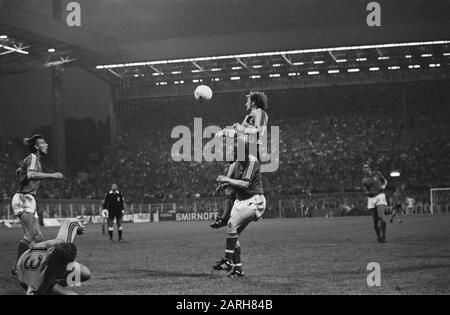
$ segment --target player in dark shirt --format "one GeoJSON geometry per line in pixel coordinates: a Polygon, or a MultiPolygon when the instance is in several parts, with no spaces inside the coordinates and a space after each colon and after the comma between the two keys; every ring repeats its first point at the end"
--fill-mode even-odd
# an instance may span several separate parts
{"type": "Polygon", "coordinates": [[[234,174],[233,178],[222,175],[218,176],[217,182],[227,184],[234,188],[236,192],[236,200],[231,211],[231,215],[227,227],[227,235],[225,255],[212,269],[220,271],[220,270],[231,271],[228,277],[235,278],[243,277],[241,258],[241,247],[238,238],[250,222],[257,221],[262,217],[266,207],[266,200],[264,196],[260,166],[258,159],[248,153],[248,144],[241,147],[245,147],[245,153],[242,160],[237,159],[239,144],[234,146],[236,162],[234,165],[234,174]]]}
{"type": "Polygon", "coordinates": [[[115,184],[113,184],[110,191],[106,193],[102,205],[104,210],[105,208],[108,212],[108,233],[111,241],[113,240],[114,224],[114,220],[116,220],[118,231],[119,238],[119,242],[123,241],[123,231],[122,220],[125,209],[125,199],[122,195],[118,190],[118,186],[115,184]]]}
{"type": "MultiPolygon", "coordinates": [[[[52,179],[59,180],[63,178],[62,173],[44,173],[42,170],[40,159],[48,153],[48,145],[42,135],[37,134],[29,138],[25,138],[23,142],[27,146],[30,153],[22,162],[19,169],[16,172],[18,184],[18,188],[12,200],[12,207],[15,216],[19,219],[24,230],[25,234],[18,247],[17,259],[31,246],[35,243],[42,242],[43,236],[39,225],[38,216],[36,209],[36,196],[40,181],[52,179]]],[[[16,275],[16,268],[13,268],[12,273],[16,275]]]]}
{"type": "Polygon", "coordinates": [[[384,218],[387,207],[386,197],[384,191],[388,183],[384,176],[380,172],[371,170],[370,163],[366,162],[363,165],[363,169],[364,177],[362,181],[362,187],[363,191],[368,198],[368,210],[372,212],[375,232],[377,236],[378,242],[382,243],[386,242],[386,222],[384,218]]]}
{"type": "MultiPolygon", "coordinates": [[[[232,138],[237,136],[250,143],[256,143],[255,147],[256,151],[253,155],[259,159],[260,151],[260,147],[262,143],[262,138],[265,134],[267,130],[268,119],[269,119],[267,112],[268,104],[268,98],[264,92],[252,91],[246,96],[245,110],[250,113],[243,120],[242,124],[236,123],[232,128],[223,130],[216,135],[217,138],[223,136],[232,138]]],[[[217,187],[216,192],[224,190],[226,197],[224,211],[219,217],[211,226],[212,228],[217,229],[226,226],[230,216],[231,210],[235,200],[235,189],[226,184],[221,184],[217,187]]],[[[235,163],[231,163],[226,177],[233,178],[235,163]]]]}

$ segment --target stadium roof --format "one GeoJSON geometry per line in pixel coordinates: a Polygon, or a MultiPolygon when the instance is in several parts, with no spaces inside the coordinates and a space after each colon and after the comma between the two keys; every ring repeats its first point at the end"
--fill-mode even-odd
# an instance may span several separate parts
{"type": "Polygon", "coordinates": [[[284,89],[323,85],[356,84],[376,82],[408,81],[450,78],[450,40],[439,41],[394,43],[371,45],[331,47],[294,50],[192,58],[148,61],[122,64],[97,65],[97,72],[108,80],[122,86],[120,90],[123,99],[141,99],[192,94],[193,86],[200,84],[206,84],[212,86],[216,92],[247,90],[252,88],[267,89],[284,89]]]}
{"type": "Polygon", "coordinates": [[[51,66],[76,59],[79,65],[86,67],[111,63],[125,63],[252,53],[297,50],[313,48],[421,41],[432,41],[450,38],[449,16],[449,2],[445,0],[434,0],[432,7],[427,0],[411,0],[380,1],[382,8],[382,28],[369,28],[366,23],[367,10],[365,1],[355,0],[277,0],[275,6],[273,0],[98,0],[78,0],[82,8],[82,28],[72,29],[52,19],[52,0],[0,0],[0,35],[9,36],[0,51],[0,73],[23,71],[38,66],[51,66]]]}
{"type": "Polygon", "coordinates": [[[0,74],[6,74],[27,71],[39,67],[50,67],[58,65],[74,63],[89,69],[100,62],[108,61],[112,62],[118,60],[119,48],[115,40],[106,36],[92,32],[82,28],[70,28],[63,22],[14,5],[7,2],[1,4],[0,17],[0,74]]]}

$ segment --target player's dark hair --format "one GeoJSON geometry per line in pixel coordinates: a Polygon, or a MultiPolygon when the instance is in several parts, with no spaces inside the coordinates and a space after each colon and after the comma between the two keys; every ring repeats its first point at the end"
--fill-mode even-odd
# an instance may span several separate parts
{"type": "Polygon", "coordinates": [[[77,253],[77,248],[74,244],[70,243],[61,243],[56,245],[51,253],[48,258],[47,264],[47,268],[45,273],[43,282],[39,288],[37,292],[38,295],[47,295],[51,293],[56,283],[58,278],[59,278],[66,273],[67,265],[75,260],[77,253]]]}
{"type": "Polygon", "coordinates": [[[267,110],[268,106],[268,98],[265,94],[264,92],[252,91],[246,97],[250,99],[250,101],[254,102],[256,107],[265,110],[267,110]]]}
{"type": "Polygon", "coordinates": [[[43,135],[37,134],[29,138],[24,138],[23,141],[24,145],[27,146],[28,150],[32,153],[36,153],[37,151],[37,149],[35,147],[36,144],[39,139],[44,139],[43,135]]]}

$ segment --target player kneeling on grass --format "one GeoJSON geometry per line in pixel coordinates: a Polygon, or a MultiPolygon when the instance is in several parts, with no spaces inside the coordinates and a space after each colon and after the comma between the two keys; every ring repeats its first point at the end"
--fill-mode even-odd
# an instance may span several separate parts
{"type": "Polygon", "coordinates": [[[90,279],[90,271],[84,266],[74,262],[77,254],[77,247],[73,244],[74,236],[84,234],[85,228],[76,220],[68,220],[63,223],[56,239],[38,243],[31,247],[21,255],[17,263],[17,276],[22,287],[27,291],[27,295],[76,295],[76,293],[66,288],[70,284],[66,282],[74,272],[79,274],[74,276],[74,280],[70,279],[76,285],[80,285],[75,281],[84,282],[90,279]]]}
{"type": "Polygon", "coordinates": [[[249,154],[248,144],[237,139],[234,149],[236,163],[234,163],[234,174],[233,178],[221,175],[217,177],[217,181],[230,186],[234,188],[236,192],[236,199],[232,208],[230,219],[228,220],[225,256],[212,268],[215,270],[221,270],[230,271],[229,277],[234,278],[243,277],[241,258],[241,249],[238,237],[250,222],[257,221],[261,218],[265,210],[266,204],[266,200],[263,194],[263,188],[259,160],[254,156],[249,154]],[[240,150],[245,152],[242,159],[238,158],[240,150]]]}

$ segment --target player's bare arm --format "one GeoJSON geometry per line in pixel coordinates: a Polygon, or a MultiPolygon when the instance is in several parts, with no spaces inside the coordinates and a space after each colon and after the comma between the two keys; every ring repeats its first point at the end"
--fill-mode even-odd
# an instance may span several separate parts
{"type": "Polygon", "coordinates": [[[45,173],[33,171],[28,171],[27,174],[28,179],[38,180],[42,180],[51,179],[60,180],[64,178],[63,174],[58,172],[54,173],[45,173]]]}
{"type": "Polygon", "coordinates": [[[388,184],[388,183],[387,179],[383,176],[381,176],[381,181],[382,179],[383,183],[381,186],[382,189],[385,190],[388,184]]]}
{"type": "Polygon", "coordinates": [[[249,181],[233,179],[223,175],[221,175],[217,177],[217,181],[221,183],[229,184],[231,186],[240,189],[247,189],[249,186],[249,181]]]}
{"type": "Polygon", "coordinates": [[[233,126],[234,130],[238,133],[245,134],[256,134],[260,132],[261,132],[262,128],[259,126],[245,126],[241,124],[236,124],[233,126]]]}

